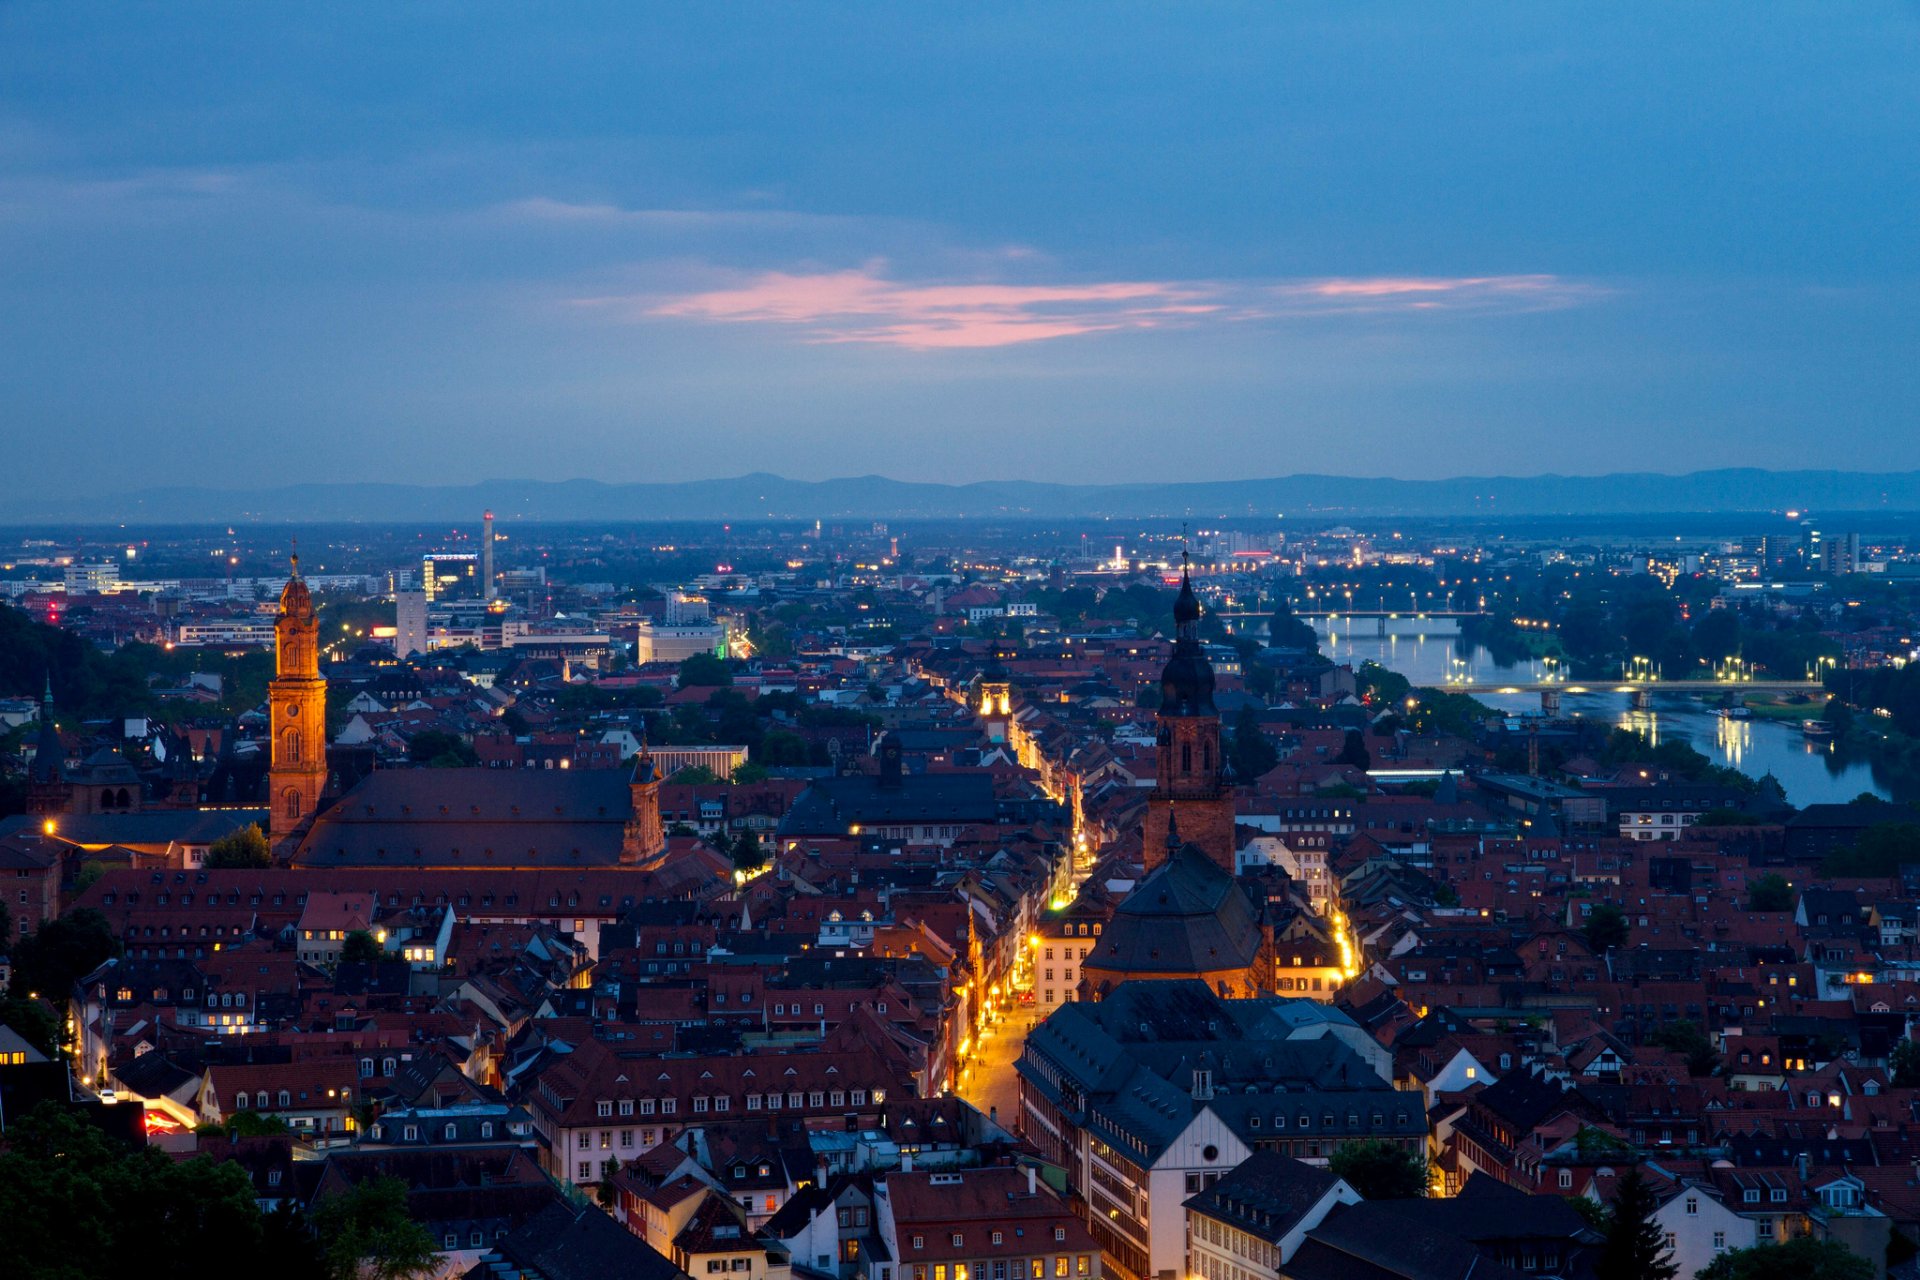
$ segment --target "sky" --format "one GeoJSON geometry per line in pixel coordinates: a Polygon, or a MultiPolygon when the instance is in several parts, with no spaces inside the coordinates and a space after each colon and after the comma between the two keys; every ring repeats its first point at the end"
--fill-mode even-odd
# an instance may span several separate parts
{"type": "Polygon", "coordinates": [[[1042,4],[88,4],[0,0],[0,472],[65,491],[371,480],[460,484],[489,478],[676,480],[768,471],[804,479],[875,473],[911,480],[1196,480],[1314,472],[1405,477],[1763,466],[1920,469],[1920,3],[1844,4],[1042,4]]]}

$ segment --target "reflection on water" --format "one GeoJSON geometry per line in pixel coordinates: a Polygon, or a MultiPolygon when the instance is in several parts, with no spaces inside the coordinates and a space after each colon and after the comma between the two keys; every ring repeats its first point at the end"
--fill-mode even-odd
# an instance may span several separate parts
{"type": "MultiPolygon", "coordinates": [[[[1796,721],[1726,718],[1699,696],[1657,692],[1653,709],[1632,710],[1625,695],[1609,692],[1562,695],[1562,714],[1595,718],[1646,734],[1651,741],[1684,740],[1716,762],[1757,777],[1772,773],[1794,804],[1845,802],[1866,791],[1888,798],[1920,791],[1920,782],[1898,778],[1835,749],[1831,742],[1806,740],[1796,721]]],[[[1376,662],[1423,686],[1442,686],[1450,681],[1483,684],[1533,682],[1545,677],[1545,663],[1500,664],[1485,648],[1466,644],[1436,621],[1391,620],[1384,636],[1375,622],[1319,619],[1315,626],[1325,638],[1322,649],[1337,662],[1376,662]]],[[[1542,709],[1538,693],[1477,694],[1484,703],[1512,714],[1538,714],[1542,709]]]]}

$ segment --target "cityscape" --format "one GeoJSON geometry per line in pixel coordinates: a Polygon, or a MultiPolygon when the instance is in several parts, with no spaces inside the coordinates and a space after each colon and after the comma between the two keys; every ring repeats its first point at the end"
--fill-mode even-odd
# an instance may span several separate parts
{"type": "Polygon", "coordinates": [[[1781,9],[1737,34],[1684,9],[1634,10],[1641,34],[1568,12],[1077,10],[571,11],[291,15],[219,5],[134,14],[112,35],[59,5],[0,10],[1,375],[0,928],[0,1273],[32,1280],[267,1274],[306,1280],[1901,1280],[1920,1278],[1920,469],[1912,365],[1920,178],[1885,169],[1920,140],[1920,14],[1781,9]]]}

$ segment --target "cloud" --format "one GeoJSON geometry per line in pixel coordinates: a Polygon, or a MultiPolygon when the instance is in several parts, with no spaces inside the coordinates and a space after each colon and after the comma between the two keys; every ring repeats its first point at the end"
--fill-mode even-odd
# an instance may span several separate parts
{"type": "Polygon", "coordinates": [[[815,272],[770,271],[736,276],[717,286],[678,293],[617,295],[576,299],[581,306],[609,308],[631,319],[669,319],[791,328],[811,342],[885,345],[916,349],[988,348],[1111,332],[1253,321],[1317,312],[1472,310],[1530,310],[1571,305],[1596,291],[1551,275],[1337,278],[1256,284],[1192,280],[1132,280],[1054,284],[1008,283],[907,283],[888,278],[883,262],[856,269],[815,272]]]}

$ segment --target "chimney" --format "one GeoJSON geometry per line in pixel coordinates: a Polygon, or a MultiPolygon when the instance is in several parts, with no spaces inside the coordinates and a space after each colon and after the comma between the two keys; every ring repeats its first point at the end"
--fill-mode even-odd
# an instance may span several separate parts
{"type": "Polygon", "coordinates": [[[1027,1194],[1031,1196],[1037,1195],[1037,1173],[1035,1165],[1029,1164],[1025,1166],[1027,1186],[1027,1194]]]}
{"type": "Polygon", "coordinates": [[[486,510],[483,515],[483,527],[481,553],[481,570],[483,598],[488,601],[495,599],[497,594],[494,577],[494,513],[490,510],[486,510]]]}

